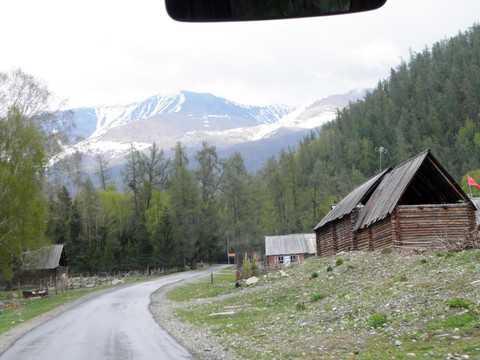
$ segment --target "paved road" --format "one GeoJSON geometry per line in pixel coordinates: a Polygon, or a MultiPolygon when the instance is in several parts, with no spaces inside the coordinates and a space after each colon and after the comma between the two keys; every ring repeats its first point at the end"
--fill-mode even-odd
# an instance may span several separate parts
{"type": "Polygon", "coordinates": [[[74,308],[39,326],[16,342],[13,346],[0,356],[1,360],[19,360],[24,359],[47,360],[128,360],[177,359],[193,359],[193,356],[155,322],[149,310],[150,294],[165,285],[185,279],[206,274],[216,270],[211,268],[198,271],[177,274],[152,281],[121,288],[96,296],[74,308]]]}

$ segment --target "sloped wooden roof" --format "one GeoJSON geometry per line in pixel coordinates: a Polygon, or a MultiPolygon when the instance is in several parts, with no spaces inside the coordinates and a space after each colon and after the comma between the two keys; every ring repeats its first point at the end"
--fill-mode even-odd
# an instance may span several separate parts
{"type": "Polygon", "coordinates": [[[343,216],[350,214],[356,206],[367,201],[369,196],[387,172],[391,170],[391,168],[389,168],[381,172],[365,182],[347,195],[315,226],[314,231],[335,220],[343,218],[343,216]]]}
{"type": "Polygon", "coordinates": [[[66,257],[64,247],[64,245],[49,245],[51,246],[46,246],[35,251],[29,251],[25,252],[22,265],[21,270],[49,270],[54,269],[60,266],[67,266],[66,257]]]}
{"type": "Polygon", "coordinates": [[[316,254],[316,239],[314,233],[308,233],[306,234],[295,234],[276,236],[265,236],[265,250],[266,256],[277,255],[311,254],[316,254]]]}
{"type": "Polygon", "coordinates": [[[378,221],[382,220],[392,213],[397,204],[404,205],[437,204],[448,204],[471,201],[460,187],[430,152],[430,150],[426,150],[409,160],[401,164],[390,172],[386,174],[361,211],[354,230],[365,228],[378,221]]]}

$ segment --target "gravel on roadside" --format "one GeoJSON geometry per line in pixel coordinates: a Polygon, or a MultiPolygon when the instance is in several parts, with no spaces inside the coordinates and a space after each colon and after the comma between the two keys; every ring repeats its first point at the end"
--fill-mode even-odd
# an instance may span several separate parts
{"type": "Polygon", "coordinates": [[[210,331],[195,326],[187,322],[181,322],[176,315],[176,311],[186,305],[169,300],[166,295],[172,288],[179,285],[183,285],[187,282],[191,282],[202,281],[202,277],[197,277],[168,285],[161,288],[151,295],[150,311],[157,323],[173,337],[193,355],[198,359],[212,360],[223,359],[234,360],[241,359],[233,350],[219,343],[210,331]]]}

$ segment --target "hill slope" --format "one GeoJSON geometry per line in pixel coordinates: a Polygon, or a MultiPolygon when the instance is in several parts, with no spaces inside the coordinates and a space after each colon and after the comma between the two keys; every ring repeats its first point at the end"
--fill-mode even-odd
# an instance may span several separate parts
{"type": "MultiPolygon", "coordinates": [[[[480,249],[457,253],[421,255],[398,251],[389,252],[353,252],[325,258],[313,258],[284,270],[287,276],[274,272],[262,277],[256,286],[235,288],[232,281],[228,282],[217,276],[214,284],[210,284],[210,276],[205,282],[174,289],[168,296],[176,300],[173,311],[178,319],[192,323],[190,340],[195,332],[210,333],[223,346],[222,355],[234,352],[242,358],[267,359],[293,358],[310,359],[467,359],[480,358],[480,249]],[[315,271],[319,277],[311,277],[315,271]],[[327,272],[329,265],[333,270],[327,272]]],[[[200,358],[220,358],[222,354],[207,354],[201,344],[190,344],[191,350],[200,358]]],[[[179,340],[186,337],[184,331],[179,340]]]]}

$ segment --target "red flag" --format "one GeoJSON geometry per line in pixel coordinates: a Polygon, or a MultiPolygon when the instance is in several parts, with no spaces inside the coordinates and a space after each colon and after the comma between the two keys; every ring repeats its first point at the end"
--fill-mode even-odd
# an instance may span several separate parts
{"type": "Polygon", "coordinates": [[[480,186],[476,183],[472,177],[469,176],[471,175],[467,175],[468,180],[468,184],[471,186],[474,186],[478,188],[479,190],[480,188],[480,186]]]}

